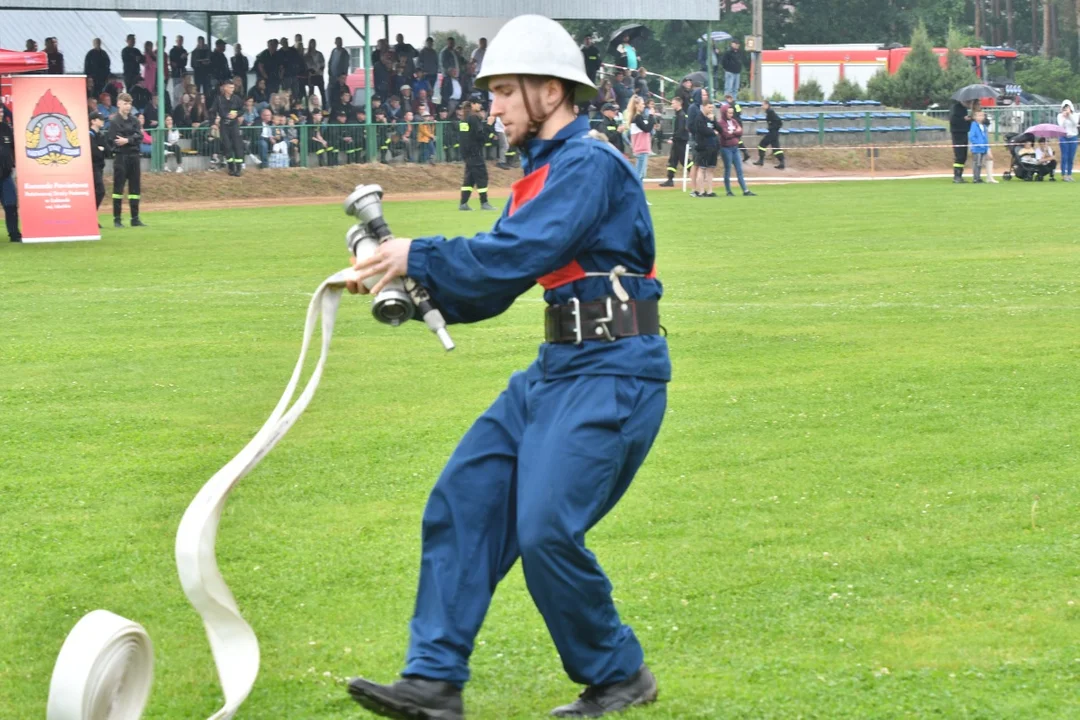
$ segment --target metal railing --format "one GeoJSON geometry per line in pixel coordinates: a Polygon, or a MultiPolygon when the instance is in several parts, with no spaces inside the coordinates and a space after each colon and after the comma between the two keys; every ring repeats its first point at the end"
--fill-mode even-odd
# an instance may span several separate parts
{"type": "MultiPolygon", "coordinates": [[[[1004,139],[1006,135],[1022,132],[1029,127],[1043,123],[1055,124],[1061,107],[1054,105],[1020,105],[1018,106],[997,106],[982,108],[990,122],[989,133],[993,141],[998,142],[1004,139]]],[[[950,113],[949,108],[923,111],[926,116],[947,125],[950,113]]]]}
{"type": "MultiPolygon", "coordinates": [[[[273,167],[320,167],[375,162],[387,164],[404,163],[452,163],[462,161],[459,121],[434,121],[406,123],[370,124],[274,125],[267,129],[260,125],[241,126],[240,131],[245,160],[251,165],[273,167]]],[[[216,127],[179,128],[180,140],[175,146],[165,143],[165,131],[151,130],[153,141],[163,143],[163,164],[152,169],[171,169],[179,164],[188,169],[203,170],[225,168],[225,160],[220,132],[216,127]]],[[[498,134],[486,143],[485,158],[497,162],[506,161],[507,149],[498,134]]],[[[153,145],[144,145],[142,154],[149,159],[154,155],[153,145]]]]}

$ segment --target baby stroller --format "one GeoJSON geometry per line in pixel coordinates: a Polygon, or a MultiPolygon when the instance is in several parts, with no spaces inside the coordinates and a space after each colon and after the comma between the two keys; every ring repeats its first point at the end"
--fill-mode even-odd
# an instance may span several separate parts
{"type": "Polygon", "coordinates": [[[1003,180],[1010,180],[1014,177],[1024,181],[1040,181],[1052,171],[1048,166],[1038,164],[1033,155],[1021,156],[1020,152],[1028,142],[1034,143],[1035,139],[1033,135],[1026,133],[1013,133],[1005,136],[1006,147],[1010,155],[1010,170],[1003,174],[1003,180]]]}

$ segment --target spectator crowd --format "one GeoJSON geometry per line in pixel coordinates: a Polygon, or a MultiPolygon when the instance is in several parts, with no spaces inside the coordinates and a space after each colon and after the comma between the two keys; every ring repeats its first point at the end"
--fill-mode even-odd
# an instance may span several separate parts
{"type": "MultiPolygon", "coordinates": [[[[151,130],[165,127],[166,168],[182,171],[185,154],[209,157],[211,167],[223,167],[226,161],[221,139],[221,121],[212,110],[223,85],[229,79],[244,102],[239,122],[247,160],[261,168],[300,165],[303,144],[320,166],[367,162],[370,152],[380,161],[431,163],[439,156],[449,161],[461,160],[460,135],[466,123],[468,100],[474,96],[474,80],[481,69],[488,45],[484,37],[468,56],[452,35],[440,49],[429,36],[418,49],[398,33],[393,44],[383,38],[373,47],[372,94],[369,108],[365,89],[353,94],[350,88],[351,57],[339,36],[327,56],[317,44],[298,35],[271,39],[251,58],[238,42],[227,57],[227,43],[219,39],[211,47],[201,35],[190,50],[183,36],[177,36],[165,54],[166,38],[156,45],[129,35],[117,64],[96,39],[83,58],[88,112],[99,112],[106,120],[117,112],[117,96],[125,92],[133,98],[133,112],[144,131],[142,151],[147,157],[152,149],[151,130]],[[159,108],[157,81],[158,62],[164,62],[165,108],[159,108]]],[[[643,147],[651,154],[662,140],[657,106],[642,59],[628,39],[618,45],[614,72],[602,78],[602,51],[591,35],[581,45],[587,72],[600,88],[596,98],[577,110],[590,115],[597,130],[616,122],[618,133],[603,132],[640,167],[643,147]],[[646,138],[636,137],[642,131],[625,114],[639,97],[638,124],[647,123],[646,138]]],[[[515,149],[508,147],[499,120],[489,118],[496,132],[486,157],[507,168],[516,161],[515,149]]],[[[64,73],[65,61],[55,36],[44,40],[49,73],[64,73]]],[[[36,52],[37,41],[30,39],[25,49],[36,52]]],[[[490,98],[482,93],[484,108],[490,108],[490,98]]]]}

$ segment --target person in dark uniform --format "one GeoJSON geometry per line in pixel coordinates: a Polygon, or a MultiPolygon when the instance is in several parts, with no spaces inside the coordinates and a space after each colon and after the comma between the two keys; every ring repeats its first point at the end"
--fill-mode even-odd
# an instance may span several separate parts
{"type": "Polygon", "coordinates": [[[968,154],[968,137],[972,120],[971,103],[955,101],[950,116],[950,129],[954,155],[954,163],[953,168],[954,174],[953,183],[964,183],[963,174],[968,154]]]}
{"type": "MultiPolygon", "coordinates": [[[[91,141],[91,153],[96,206],[98,210],[105,195],[105,187],[103,174],[106,157],[106,139],[103,134],[104,118],[99,112],[92,112],[89,116],[91,141]]],[[[98,228],[102,227],[99,221],[98,228]]]]}
{"type": "Polygon", "coordinates": [[[210,57],[210,71],[212,84],[216,92],[220,90],[226,80],[233,77],[230,68],[228,59],[225,54],[226,45],[225,41],[218,39],[215,44],[215,48],[210,57]]]}
{"type": "Polygon", "coordinates": [[[117,103],[119,112],[111,116],[108,122],[107,140],[106,147],[113,151],[113,187],[112,191],[114,227],[124,228],[121,218],[123,194],[126,184],[128,192],[132,227],[142,227],[146,225],[139,218],[140,193],[141,183],[140,148],[142,137],[142,129],[138,120],[132,113],[132,97],[126,93],[122,93],[118,96],[117,103]]]}
{"type": "Polygon", "coordinates": [[[472,210],[468,204],[472,191],[476,190],[480,198],[482,210],[496,210],[488,201],[488,172],[484,157],[485,145],[494,134],[491,126],[493,118],[487,124],[484,120],[483,100],[482,93],[473,93],[470,98],[471,102],[466,116],[459,124],[462,157],[465,163],[464,179],[461,190],[461,199],[459,210],[466,211],[472,210]]]}
{"type": "Polygon", "coordinates": [[[597,75],[601,67],[602,61],[600,50],[594,43],[592,34],[591,33],[584,38],[584,42],[581,48],[585,64],[586,73],[595,84],[597,75]]]}
{"type": "Polygon", "coordinates": [[[671,104],[675,114],[672,139],[672,145],[667,168],[667,180],[659,185],[663,187],[673,187],[675,174],[680,164],[686,163],[685,169],[689,170],[693,163],[687,159],[686,153],[689,134],[686,114],[683,108],[683,100],[681,95],[676,95],[672,100],[671,104]]]}
{"type": "Polygon", "coordinates": [[[692,80],[689,78],[684,78],[676,92],[676,96],[682,99],[683,103],[683,110],[688,113],[692,102],[693,86],[692,80]]]}
{"type": "Polygon", "coordinates": [[[15,149],[13,129],[11,125],[12,117],[6,106],[0,105],[0,202],[3,206],[7,231],[11,242],[21,242],[22,238],[19,228],[17,194],[13,176],[15,165],[15,149]]]}
{"type": "Polygon", "coordinates": [[[763,167],[767,148],[772,147],[772,154],[778,161],[776,169],[785,170],[785,163],[784,152],[781,148],[779,138],[779,131],[784,123],[772,107],[768,100],[764,100],[762,106],[765,111],[768,132],[758,146],[759,159],[752,164],[763,167]]]}
{"type": "Polygon", "coordinates": [[[135,46],[136,38],[134,34],[129,34],[126,39],[126,45],[121,52],[121,56],[125,89],[130,94],[137,83],[138,84],[142,78],[141,76],[140,65],[146,62],[143,53],[135,46]]]}
{"type": "Polygon", "coordinates": [[[360,676],[348,680],[349,696],[382,717],[464,720],[463,689],[471,679],[470,658],[498,586],[520,559],[526,583],[570,680],[586,687],[575,701],[551,710],[550,717],[614,717],[618,711],[654,702],[660,690],[635,631],[621,619],[609,579],[587,544],[590,530],[618,505],[660,432],[672,370],[667,344],[660,326],[661,283],[655,269],[656,239],[643,187],[628,162],[607,143],[592,137],[588,118],[574,113],[575,105],[596,94],[577,44],[558,23],[538,16],[520,16],[506,23],[489,45],[477,86],[494,91],[493,114],[502,119],[510,142],[522,148],[524,177],[517,182],[507,207],[490,232],[451,239],[440,236],[389,239],[370,257],[353,263],[358,280],[347,283],[349,293],[368,292],[362,281],[382,275],[371,291],[377,295],[388,281],[407,275],[429,291],[449,323],[481,321],[504,313],[517,297],[540,285],[545,291],[545,341],[533,366],[511,376],[508,386],[463,437],[431,491],[421,525],[420,568],[405,665],[397,682],[385,685],[360,676]]]}
{"type": "Polygon", "coordinates": [[[228,168],[229,175],[239,177],[241,173],[243,160],[243,143],[240,136],[239,119],[243,106],[240,96],[234,93],[235,87],[233,78],[226,78],[221,86],[222,92],[216,99],[211,110],[213,116],[219,119],[223,152],[228,168]]]}
{"type": "Polygon", "coordinates": [[[617,119],[618,107],[616,103],[605,103],[601,109],[601,114],[603,119],[600,128],[610,144],[614,147],[621,153],[625,154],[625,142],[617,119]]]}

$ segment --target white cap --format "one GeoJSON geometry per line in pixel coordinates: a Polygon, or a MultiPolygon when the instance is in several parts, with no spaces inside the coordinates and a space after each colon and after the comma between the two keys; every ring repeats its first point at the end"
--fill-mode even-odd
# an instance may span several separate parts
{"type": "Polygon", "coordinates": [[[475,86],[483,90],[488,90],[488,80],[494,76],[515,75],[528,75],[559,78],[576,84],[573,101],[576,105],[596,96],[597,88],[585,72],[584,58],[577,44],[565,28],[552,19],[538,15],[521,15],[512,19],[503,26],[491,41],[487,49],[481,71],[475,81],[475,86]]]}

